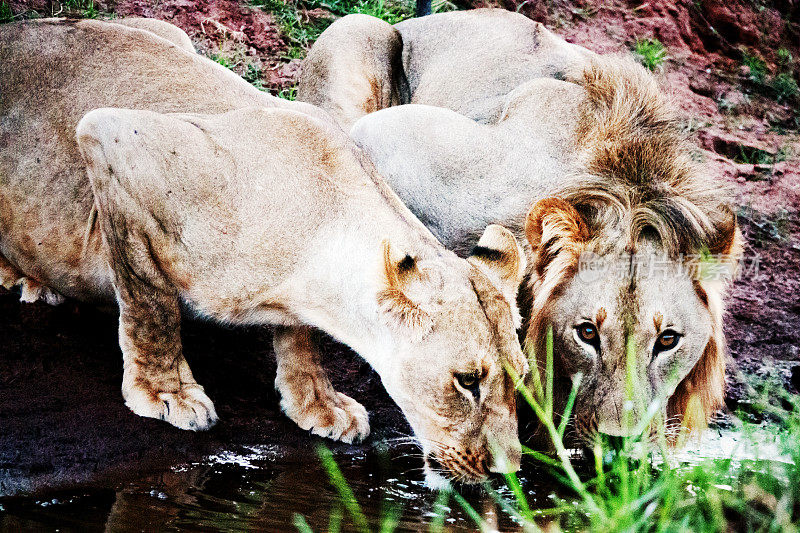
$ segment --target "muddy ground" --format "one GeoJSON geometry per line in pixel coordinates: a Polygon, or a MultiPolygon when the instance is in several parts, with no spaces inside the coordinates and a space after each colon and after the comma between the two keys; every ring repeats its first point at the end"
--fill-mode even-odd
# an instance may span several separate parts
{"type": "MultiPolygon", "coordinates": [[[[748,398],[748,381],[769,376],[791,390],[800,390],[800,160],[798,99],[780,100],[742,64],[745,52],[763,60],[768,81],[783,70],[797,78],[800,50],[800,3],[727,1],[565,2],[503,0],[502,4],[548,24],[569,40],[600,52],[627,52],[637,38],[657,38],[667,46],[668,59],[656,73],[687,116],[687,130],[696,140],[698,157],[736,189],[749,267],[755,259],[759,266],[737,282],[731,294],[726,329],[732,360],[727,400],[728,408],[735,409],[748,398]],[[783,47],[793,54],[790,64],[782,64],[775,53],[783,47]]],[[[280,413],[273,385],[275,366],[268,329],[234,330],[201,323],[184,325],[185,352],[198,380],[216,403],[221,422],[209,433],[190,433],[130,414],[120,395],[122,369],[114,317],[70,302],[54,309],[43,304],[19,304],[15,295],[0,289],[0,494],[28,492],[109,479],[124,472],[193,460],[223,447],[270,443],[285,451],[312,452],[314,440],[280,413]]],[[[298,60],[286,58],[287,42],[272,16],[235,0],[121,0],[98,4],[103,17],[109,13],[156,17],[173,22],[186,30],[202,53],[225,60],[240,74],[256,73],[254,81],[275,92],[292,86],[298,73],[298,60]]],[[[326,363],[336,387],[362,402],[370,410],[373,434],[393,436],[409,431],[400,413],[385,393],[376,374],[345,347],[326,342],[326,363]]],[[[50,0],[11,0],[12,11],[19,16],[58,14],[68,5],[50,0]]]]}

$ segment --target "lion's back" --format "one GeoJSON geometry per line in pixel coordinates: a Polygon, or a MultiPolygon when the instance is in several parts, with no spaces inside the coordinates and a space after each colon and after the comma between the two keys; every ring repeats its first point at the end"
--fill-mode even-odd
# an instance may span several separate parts
{"type": "Polygon", "coordinates": [[[500,9],[479,9],[469,11],[444,13],[405,21],[395,25],[402,36],[404,45],[403,60],[413,102],[448,108],[479,122],[492,123],[499,119],[506,96],[517,87],[533,79],[540,78],[572,79],[586,67],[594,54],[586,49],[566,42],[541,25],[520,14],[500,9]]]}

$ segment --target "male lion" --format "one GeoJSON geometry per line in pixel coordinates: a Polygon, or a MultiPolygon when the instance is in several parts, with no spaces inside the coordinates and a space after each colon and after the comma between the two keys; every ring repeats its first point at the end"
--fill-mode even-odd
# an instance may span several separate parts
{"type": "Polygon", "coordinates": [[[575,409],[577,435],[591,442],[598,433],[620,436],[632,433],[648,407],[659,406],[666,420],[691,428],[703,425],[723,400],[725,361],[722,327],[723,295],[740,252],[740,237],[726,188],[693,163],[676,115],[650,75],[632,61],[617,57],[604,57],[567,42],[523,16],[494,8],[434,15],[390,25],[368,16],[348,16],[334,23],[311,48],[303,72],[297,98],[327,109],[369,155],[397,194],[448,248],[465,255],[487,224],[498,223],[527,238],[528,270],[521,288],[526,341],[542,355],[547,330],[552,325],[556,376],[562,404],[577,374],[583,375],[575,409]],[[697,258],[710,253],[716,263],[697,258]]]}
{"type": "Polygon", "coordinates": [[[138,415],[162,419],[182,429],[206,429],[217,421],[216,411],[183,358],[180,336],[180,310],[230,324],[275,324],[274,346],[278,361],[276,384],[284,412],[301,427],[316,434],[348,442],[366,437],[369,431],[367,412],[358,402],[334,390],[321,366],[310,328],[319,328],[355,349],[376,369],[391,397],[399,404],[422,444],[430,481],[438,481],[438,470],[468,483],[484,480],[489,471],[505,472],[518,469],[520,457],[513,384],[503,368],[507,364],[524,374],[527,364],[515,337],[514,292],[526,267],[521,249],[512,234],[499,226],[489,226],[480,241],[487,251],[464,260],[444,248],[385,185],[366,157],[339,128],[312,106],[282,101],[261,93],[225,69],[148,32],[111,23],[46,21],[4,25],[0,41],[0,278],[4,286],[22,284],[24,300],[39,296],[56,302],[62,295],[94,303],[117,302],[120,312],[119,335],[124,364],[122,392],[127,405],[138,415]],[[112,104],[134,109],[91,109],[112,104]]]}

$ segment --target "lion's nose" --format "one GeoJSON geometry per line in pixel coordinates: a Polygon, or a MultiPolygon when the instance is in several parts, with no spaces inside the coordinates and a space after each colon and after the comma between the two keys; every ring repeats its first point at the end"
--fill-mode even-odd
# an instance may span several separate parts
{"type": "Polygon", "coordinates": [[[635,436],[636,432],[635,428],[635,424],[628,424],[632,427],[624,427],[616,421],[612,422],[601,421],[596,428],[600,434],[609,436],[610,437],[618,437],[622,438],[635,436]]]}
{"type": "Polygon", "coordinates": [[[490,473],[504,474],[513,473],[520,470],[521,462],[521,446],[518,442],[517,444],[506,448],[505,450],[499,450],[491,455],[491,460],[489,466],[490,473]]]}
{"type": "Polygon", "coordinates": [[[606,434],[608,433],[599,433],[602,440],[611,450],[616,451],[621,451],[624,447],[624,443],[626,438],[625,436],[606,434]]]}

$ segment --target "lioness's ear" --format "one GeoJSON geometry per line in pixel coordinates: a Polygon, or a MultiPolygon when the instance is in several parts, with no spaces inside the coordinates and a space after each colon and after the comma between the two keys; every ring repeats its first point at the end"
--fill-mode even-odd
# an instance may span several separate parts
{"type": "Polygon", "coordinates": [[[589,230],[584,219],[572,205],[559,198],[547,198],[537,202],[528,214],[525,223],[525,232],[532,249],[537,274],[542,275],[548,264],[563,250],[568,250],[572,247],[585,241],[589,238],[589,230]]]}
{"type": "Polygon", "coordinates": [[[487,227],[478,243],[473,249],[467,260],[479,268],[484,272],[509,303],[516,318],[517,315],[516,296],[524,275],[527,263],[523,250],[512,233],[502,226],[494,224],[487,227]]]}
{"type": "Polygon", "coordinates": [[[424,289],[425,275],[419,268],[415,258],[392,247],[389,241],[383,241],[383,286],[378,295],[378,301],[385,319],[389,325],[406,333],[412,333],[420,337],[426,334],[432,327],[432,318],[420,307],[421,293],[424,289]]]}

